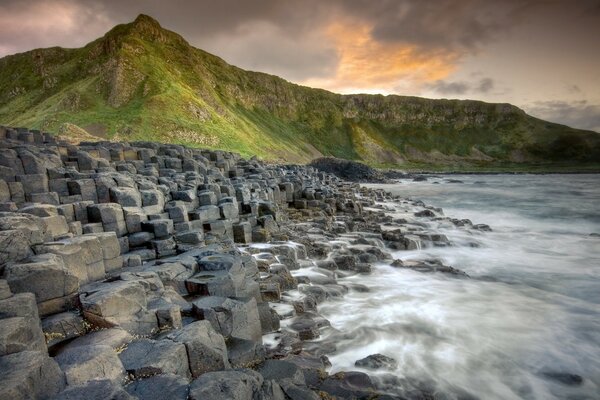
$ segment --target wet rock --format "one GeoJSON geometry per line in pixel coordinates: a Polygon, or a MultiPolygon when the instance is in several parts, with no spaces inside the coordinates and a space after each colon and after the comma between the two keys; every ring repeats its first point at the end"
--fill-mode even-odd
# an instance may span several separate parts
{"type": "Polygon", "coordinates": [[[357,367],[376,370],[377,369],[388,369],[392,370],[397,368],[398,364],[396,360],[390,357],[380,354],[373,354],[366,357],[355,362],[355,366],[357,367]]]}
{"type": "Polygon", "coordinates": [[[574,386],[581,385],[584,380],[582,376],[576,374],[564,372],[556,371],[544,371],[540,374],[548,379],[555,381],[564,385],[570,386],[574,386]]]}
{"type": "Polygon", "coordinates": [[[258,367],[258,372],[263,376],[265,380],[274,380],[281,384],[284,380],[295,385],[305,386],[306,384],[303,372],[295,363],[283,360],[267,360],[258,367]]]}
{"type": "Polygon", "coordinates": [[[413,214],[417,217],[427,217],[431,218],[436,216],[436,214],[432,211],[427,209],[417,212],[416,212],[413,214]]]}
{"type": "Polygon", "coordinates": [[[264,334],[276,331],[280,329],[280,318],[276,311],[271,308],[267,302],[257,303],[257,305],[260,321],[262,332],[264,334]]]}
{"type": "Polygon", "coordinates": [[[257,341],[232,337],[227,342],[228,356],[230,364],[234,368],[249,368],[265,360],[265,351],[262,343],[257,341]]]}
{"type": "Polygon", "coordinates": [[[424,273],[440,272],[463,277],[469,277],[466,273],[453,267],[444,265],[440,260],[424,260],[420,261],[414,260],[407,260],[403,261],[399,260],[395,260],[391,265],[398,268],[405,268],[424,273]]]}
{"type": "Polygon", "coordinates": [[[348,371],[350,372],[341,372],[327,377],[318,385],[318,389],[329,394],[330,395],[345,399],[368,398],[374,395],[376,388],[368,375],[360,372],[348,371]]]}

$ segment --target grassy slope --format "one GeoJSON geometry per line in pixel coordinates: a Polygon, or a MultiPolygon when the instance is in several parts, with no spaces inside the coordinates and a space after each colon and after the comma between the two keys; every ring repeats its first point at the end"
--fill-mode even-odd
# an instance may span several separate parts
{"type": "Polygon", "coordinates": [[[177,34],[164,30],[152,18],[141,16],[134,23],[117,26],[103,37],[80,49],[56,48],[37,50],[0,59],[0,123],[55,131],[65,122],[73,123],[92,132],[126,140],[156,140],[227,149],[264,158],[300,162],[321,154],[363,160],[373,165],[394,166],[404,159],[406,167],[427,168],[441,164],[454,168],[512,167],[515,160],[560,166],[600,162],[600,134],[577,130],[530,117],[514,106],[473,101],[437,100],[397,96],[359,95],[344,96],[296,85],[274,76],[241,70],[206,52],[191,47],[177,34]],[[491,164],[473,157],[473,147],[496,159],[491,164]]]}

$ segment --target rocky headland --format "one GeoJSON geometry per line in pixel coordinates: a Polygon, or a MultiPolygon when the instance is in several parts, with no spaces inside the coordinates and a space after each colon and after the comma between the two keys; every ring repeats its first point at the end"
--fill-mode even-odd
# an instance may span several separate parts
{"type": "Polygon", "coordinates": [[[368,286],[344,283],[345,276],[370,273],[374,265],[382,262],[423,272],[444,272],[465,280],[467,275],[436,260],[415,263],[395,260],[391,253],[426,246],[449,246],[447,237],[427,230],[424,220],[440,220],[463,229],[486,230],[490,227],[444,217],[441,210],[378,190],[367,189],[311,166],[267,164],[232,153],[147,142],[80,142],[77,146],[32,129],[0,127],[0,394],[1,399],[369,399],[432,398],[427,389],[407,391],[403,381],[380,371],[393,370],[398,363],[390,355],[374,354],[356,362],[357,370],[329,375],[327,354],[335,352],[335,330],[318,312],[321,303],[353,291],[370,291],[368,286]],[[407,218],[393,218],[385,212],[389,203],[402,205],[407,218]],[[317,340],[327,331],[329,340],[317,340]]]}

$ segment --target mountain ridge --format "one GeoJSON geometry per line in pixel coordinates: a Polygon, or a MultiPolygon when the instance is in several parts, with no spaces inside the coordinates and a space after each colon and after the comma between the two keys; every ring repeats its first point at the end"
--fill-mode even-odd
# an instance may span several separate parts
{"type": "Polygon", "coordinates": [[[517,107],[506,103],[489,103],[473,100],[426,99],[412,96],[355,94],[343,95],[295,84],[273,75],[240,69],[209,53],[193,47],[181,36],[165,29],[151,17],[141,14],[132,23],[117,25],[103,36],[78,49],[51,48],[34,50],[0,58],[0,123],[58,131],[63,124],[72,123],[99,137],[120,140],[154,140],[225,149],[269,159],[303,162],[324,155],[364,161],[372,165],[401,166],[417,163],[458,165],[463,164],[481,165],[499,163],[531,162],[580,164],[600,161],[600,134],[571,128],[532,117],[517,107]]]}

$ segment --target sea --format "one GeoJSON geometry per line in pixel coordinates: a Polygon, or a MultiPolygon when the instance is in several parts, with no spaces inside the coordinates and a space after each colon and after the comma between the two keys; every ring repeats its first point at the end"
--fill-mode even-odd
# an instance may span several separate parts
{"type": "MultiPolygon", "coordinates": [[[[329,300],[320,306],[320,313],[331,322],[332,330],[320,340],[335,338],[336,351],[329,355],[333,372],[356,369],[354,362],[376,352],[393,358],[399,363],[394,370],[373,372],[383,381],[402,388],[407,395],[423,390],[445,399],[600,399],[600,174],[559,175],[450,175],[430,176],[426,181],[400,180],[395,184],[364,185],[442,208],[445,216],[490,225],[492,232],[479,232],[432,220],[425,227],[446,235],[453,245],[445,247],[423,247],[417,250],[393,252],[393,258],[404,260],[437,259],[468,274],[468,278],[442,273],[425,273],[403,268],[394,268],[388,263],[375,264],[371,275],[353,275],[340,282],[363,284],[371,288],[367,293],[352,291],[342,298],[329,300]]],[[[387,204],[388,214],[402,218],[401,207],[387,204]]]]}

